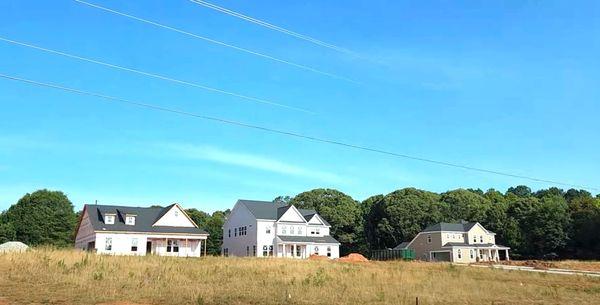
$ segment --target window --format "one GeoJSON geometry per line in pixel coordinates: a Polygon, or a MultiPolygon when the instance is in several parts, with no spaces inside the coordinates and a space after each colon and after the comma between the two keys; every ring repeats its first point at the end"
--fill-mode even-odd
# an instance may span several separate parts
{"type": "Polygon", "coordinates": [[[287,234],[287,227],[286,226],[282,226],[282,234],[287,234]]]}
{"type": "Polygon", "coordinates": [[[483,240],[483,236],[480,236],[480,242],[483,243],[484,241],[483,240]]]}
{"type": "Polygon", "coordinates": [[[450,239],[450,234],[447,234],[447,239],[450,239]]]}
{"type": "Polygon", "coordinates": [[[243,226],[245,227],[240,227],[239,230],[239,235],[242,236],[246,236],[247,234],[247,226],[243,226]]]}
{"type": "Polygon", "coordinates": [[[474,257],[474,252],[471,248],[470,253],[470,258],[473,259],[474,257]]]}
{"type": "Polygon", "coordinates": [[[246,256],[250,256],[250,249],[248,245],[246,248],[246,256]]]}
{"type": "Polygon", "coordinates": [[[314,228],[310,228],[310,235],[314,235],[315,233],[315,229],[314,228]]]}
{"type": "Polygon", "coordinates": [[[458,249],[458,258],[461,259],[462,258],[462,254],[461,249],[458,249]]]}
{"type": "Polygon", "coordinates": [[[111,237],[107,237],[105,240],[105,250],[107,251],[111,251],[112,249],[112,239],[111,237]]]}
{"type": "Polygon", "coordinates": [[[256,256],[257,251],[256,253],[257,248],[256,250],[256,245],[253,245],[253,256],[256,256]]]}
{"type": "Polygon", "coordinates": [[[137,252],[138,250],[138,240],[137,238],[133,238],[131,241],[131,251],[133,252],[137,252]]]}
{"type": "Polygon", "coordinates": [[[126,216],[126,225],[135,225],[135,216],[126,216]]]}
{"type": "Polygon", "coordinates": [[[114,224],[115,222],[115,215],[109,214],[110,215],[105,215],[105,224],[114,224]]]}
{"type": "Polygon", "coordinates": [[[301,246],[296,245],[296,256],[299,257],[301,256],[301,246]]]}
{"type": "Polygon", "coordinates": [[[263,246],[263,257],[269,256],[268,255],[268,248],[267,246],[263,246]]]}
{"type": "Polygon", "coordinates": [[[479,250],[479,256],[482,261],[483,258],[483,250],[479,250]]]}
{"type": "Polygon", "coordinates": [[[174,211],[174,216],[177,217],[179,216],[179,211],[177,210],[174,211]]]}
{"type": "Polygon", "coordinates": [[[271,246],[273,245],[269,246],[269,256],[273,256],[273,246],[271,246]]]}
{"type": "Polygon", "coordinates": [[[432,241],[431,235],[428,235],[427,238],[427,243],[431,243],[432,241]]]}
{"type": "Polygon", "coordinates": [[[473,243],[476,243],[477,241],[477,236],[473,236],[473,243]]]}
{"type": "Polygon", "coordinates": [[[298,234],[301,235],[303,234],[303,228],[302,227],[298,227],[298,234]]]}
{"type": "Polygon", "coordinates": [[[331,257],[331,248],[329,245],[327,248],[327,257],[331,257]]]}
{"type": "Polygon", "coordinates": [[[178,240],[168,240],[167,243],[167,252],[172,252],[176,253],[179,252],[178,240]]]}
{"type": "Polygon", "coordinates": [[[228,254],[228,248],[224,248],[223,251],[223,255],[226,257],[228,257],[229,252],[228,254]]]}
{"type": "Polygon", "coordinates": [[[264,233],[269,234],[271,233],[271,227],[269,226],[266,227],[266,232],[264,233]]]}
{"type": "Polygon", "coordinates": [[[292,225],[290,228],[290,235],[294,235],[295,233],[294,227],[292,225]]]}
{"type": "Polygon", "coordinates": [[[229,229],[228,232],[228,236],[230,239],[231,235],[231,229],[229,229]]]}
{"type": "Polygon", "coordinates": [[[318,235],[320,235],[320,228],[316,228],[315,230],[315,234],[318,235]]]}
{"type": "Polygon", "coordinates": [[[319,255],[319,250],[318,246],[315,246],[314,249],[314,253],[317,255],[319,255]]]}
{"type": "Polygon", "coordinates": [[[238,234],[238,228],[236,228],[238,227],[234,228],[234,236],[237,236],[238,234]]]}

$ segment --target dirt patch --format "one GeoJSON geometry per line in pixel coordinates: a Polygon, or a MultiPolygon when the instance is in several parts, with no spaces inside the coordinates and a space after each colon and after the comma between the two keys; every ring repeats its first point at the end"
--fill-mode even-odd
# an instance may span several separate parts
{"type": "Polygon", "coordinates": [[[313,254],[309,256],[309,260],[328,260],[328,257],[324,256],[316,255],[317,254],[313,254]]]}
{"type": "Polygon", "coordinates": [[[532,267],[536,269],[545,270],[549,268],[558,268],[558,267],[554,262],[537,260],[525,260],[523,261],[503,261],[502,264],[507,265],[515,266],[532,267]]]}
{"type": "Polygon", "coordinates": [[[341,257],[336,261],[344,262],[359,263],[363,262],[367,262],[369,261],[367,258],[360,254],[356,253],[352,253],[348,255],[343,257],[341,257]]]}
{"type": "Polygon", "coordinates": [[[10,305],[10,303],[4,298],[0,297],[0,305],[10,305]]]}
{"type": "MultiPolygon", "coordinates": [[[[123,301],[115,301],[117,302],[112,302],[96,304],[97,305],[150,305],[150,304],[132,303],[133,302],[123,301]]],[[[2,305],[2,303],[0,303],[0,305],[2,305]]]]}

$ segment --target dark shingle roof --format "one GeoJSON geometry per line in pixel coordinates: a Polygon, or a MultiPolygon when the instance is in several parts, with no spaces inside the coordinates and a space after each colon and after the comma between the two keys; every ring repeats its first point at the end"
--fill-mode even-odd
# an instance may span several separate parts
{"type": "Polygon", "coordinates": [[[429,226],[423,230],[423,232],[444,231],[464,232],[463,233],[470,231],[469,230],[478,223],[475,222],[462,222],[458,223],[439,223],[432,225],[429,226]]]}
{"type": "Polygon", "coordinates": [[[174,204],[163,208],[161,207],[151,207],[147,208],[141,207],[116,206],[100,205],[85,205],[92,225],[95,231],[108,231],[131,232],[166,233],[199,234],[208,234],[207,232],[196,227],[182,227],[160,226],[154,226],[152,225],[174,206],[174,204]],[[104,224],[104,214],[116,214],[115,224],[104,224]],[[125,225],[125,214],[131,214],[136,215],[135,225],[125,225]]]}
{"type": "Polygon", "coordinates": [[[339,242],[334,238],[330,236],[321,236],[317,237],[305,236],[278,236],[279,242],[287,242],[306,243],[310,243],[335,244],[339,244],[339,242]]]}
{"type": "Polygon", "coordinates": [[[401,243],[392,249],[395,250],[401,250],[406,248],[410,242],[403,242],[401,243]]]}
{"type": "MultiPolygon", "coordinates": [[[[277,220],[292,206],[290,205],[266,201],[244,200],[241,199],[237,201],[247,207],[248,209],[256,219],[277,220]]],[[[307,222],[311,219],[313,215],[317,214],[316,210],[310,209],[298,209],[307,222]]],[[[326,220],[321,217],[326,225],[331,226],[326,220]]]]}

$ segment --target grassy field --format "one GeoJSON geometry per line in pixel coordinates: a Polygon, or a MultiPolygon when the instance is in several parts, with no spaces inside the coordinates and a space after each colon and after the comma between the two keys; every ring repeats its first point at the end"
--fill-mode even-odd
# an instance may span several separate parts
{"type": "Polygon", "coordinates": [[[240,304],[414,304],[417,296],[423,304],[600,304],[600,279],[577,276],[567,276],[486,269],[417,262],[373,262],[357,264],[323,261],[305,261],[278,259],[232,258],[215,257],[188,259],[157,257],[115,257],[88,255],[82,252],[44,249],[18,254],[0,255],[0,304],[240,304]]]}

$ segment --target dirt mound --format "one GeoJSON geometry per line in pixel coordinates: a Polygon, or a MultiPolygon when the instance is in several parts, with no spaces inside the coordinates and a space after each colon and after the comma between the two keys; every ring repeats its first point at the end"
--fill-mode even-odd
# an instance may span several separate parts
{"type": "Polygon", "coordinates": [[[327,260],[329,259],[325,256],[322,256],[314,254],[311,254],[309,257],[310,260],[327,260]]]}
{"type": "Polygon", "coordinates": [[[359,262],[367,262],[369,261],[367,258],[360,254],[356,253],[352,253],[348,255],[343,257],[341,257],[337,260],[343,262],[350,262],[354,263],[359,262]]]}

